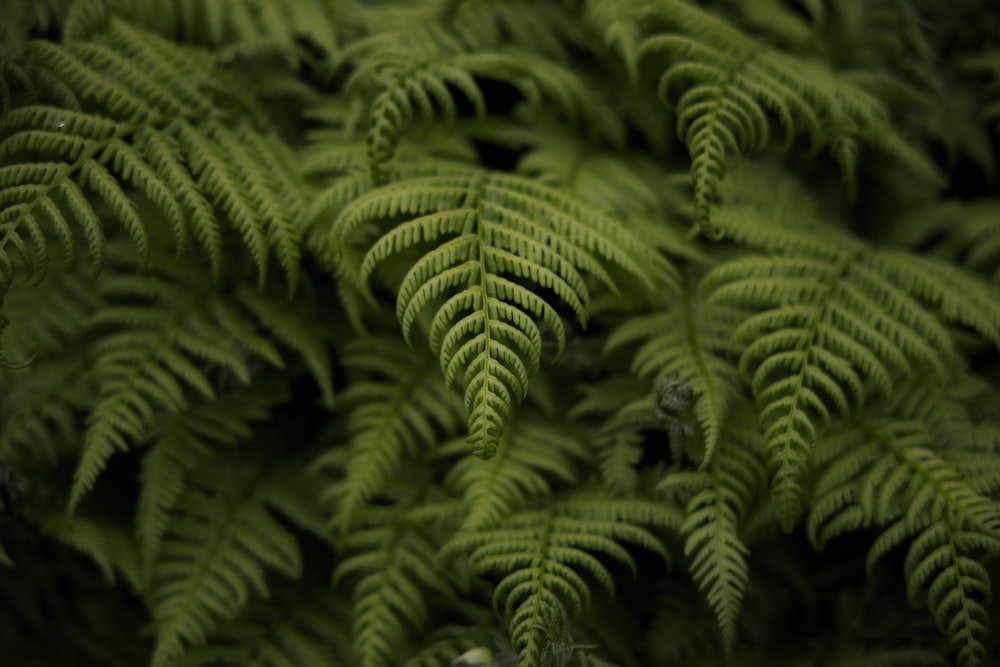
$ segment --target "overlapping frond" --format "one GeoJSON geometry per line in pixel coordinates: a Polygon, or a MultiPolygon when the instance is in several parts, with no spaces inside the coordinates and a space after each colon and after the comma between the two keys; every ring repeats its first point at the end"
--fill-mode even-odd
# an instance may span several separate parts
{"type": "MultiPolygon", "coordinates": [[[[185,647],[204,643],[219,621],[235,618],[253,596],[267,595],[266,570],[273,570],[292,578],[299,577],[302,557],[297,537],[276,514],[301,525],[301,508],[310,506],[315,488],[299,469],[277,466],[265,471],[258,463],[229,455],[206,466],[191,476],[174,512],[153,571],[152,584],[148,597],[156,628],[156,641],[151,663],[155,667],[164,667],[185,652],[185,647]]],[[[319,515],[307,519],[311,527],[322,524],[319,515]]]]}
{"type": "Polygon", "coordinates": [[[280,384],[264,387],[242,387],[222,393],[216,398],[188,405],[179,413],[164,415],[153,428],[155,434],[150,438],[149,451],[144,455],[140,476],[140,490],[135,519],[135,530],[138,542],[141,570],[145,583],[149,583],[162,541],[170,522],[171,516],[185,490],[188,476],[213,458],[216,447],[234,445],[252,436],[252,423],[269,417],[268,408],[285,397],[280,384]]]}
{"type": "Polygon", "coordinates": [[[331,509],[333,524],[345,535],[359,510],[371,503],[386,487],[406,463],[457,434],[461,427],[463,412],[461,400],[441,384],[434,358],[428,354],[418,355],[396,338],[379,337],[358,341],[345,350],[345,364],[351,375],[347,389],[340,397],[340,404],[349,410],[346,427],[349,452],[346,464],[341,461],[345,444],[337,442],[314,460],[313,467],[320,470],[343,467],[342,476],[324,491],[321,501],[331,509]]]}
{"type": "Polygon", "coordinates": [[[610,593],[614,590],[613,577],[598,555],[635,569],[635,562],[625,545],[640,546],[667,559],[668,555],[662,541],[645,526],[680,528],[680,514],[661,504],[636,498],[621,500],[583,493],[550,503],[546,509],[524,509],[508,516],[493,528],[457,534],[449,543],[444,553],[447,558],[466,553],[473,571],[480,574],[498,574],[502,577],[494,591],[494,605],[498,613],[510,620],[510,640],[518,655],[518,663],[530,667],[540,667],[547,646],[566,641],[566,637],[548,636],[547,619],[565,617],[576,618],[590,605],[591,589],[584,577],[591,577],[610,593]]]}
{"type": "Polygon", "coordinates": [[[185,271],[183,281],[169,269],[141,276],[132,272],[137,268],[127,260],[118,271],[103,275],[99,291],[106,304],[92,318],[91,327],[109,332],[93,345],[92,373],[97,399],[88,418],[69,506],[75,507],[88,492],[114,452],[124,452],[145,441],[159,414],[179,414],[186,408],[188,392],[193,390],[208,400],[215,397],[215,389],[207,373],[209,363],[223,368],[245,383],[251,381],[247,358],[252,354],[278,366],[283,363],[274,343],[259,334],[253,321],[211,287],[211,280],[192,266],[185,271]]]}
{"type": "Polygon", "coordinates": [[[394,506],[366,508],[359,517],[358,525],[346,539],[347,556],[338,566],[334,574],[334,582],[353,581],[353,633],[356,665],[360,667],[387,667],[398,664],[400,644],[410,633],[423,627],[428,617],[428,598],[430,594],[451,595],[454,588],[452,580],[435,559],[443,538],[441,528],[420,521],[420,512],[432,511],[432,505],[426,502],[410,510],[400,503],[394,506]]]}
{"type": "Polygon", "coordinates": [[[875,409],[857,425],[823,438],[816,452],[823,463],[823,471],[816,483],[813,507],[808,526],[811,539],[821,546],[831,539],[862,527],[876,526],[885,528],[867,555],[869,572],[892,548],[909,541],[904,570],[908,593],[913,604],[927,604],[939,627],[955,651],[959,665],[985,665],[986,601],[991,597],[991,583],[982,560],[996,556],[1000,547],[1000,505],[987,495],[1000,480],[1000,471],[993,469],[966,474],[962,468],[970,462],[964,452],[975,457],[979,445],[972,436],[975,426],[940,392],[917,387],[891,402],[900,417],[888,418],[875,409]],[[922,399],[936,394],[934,405],[927,405],[922,399]]]}
{"type": "Polygon", "coordinates": [[[686,538],[685,554],[691,561],[691,576],[704,592],[715,614],[727,652],[735,641],[736,625],[749,575],[748,558],[750,554],[740,535],[741,524],[765,479],[763,444],[746,419],[731,419],[732,424],[721,434],[716,455],[701,470],[670,473],[663,479],[658,488],[684,502],[686,518],[680,529],[686,538]]]}
{"type": "Polygon", "coordinates": [[[241,234],[264,281],[272,249],[294,288],[300,263],[299,230],[294,223],[298,206],[287,156],[290,150],[266,125],[263,112],[235,91],[208,55],[175,46],[111,17],[105,29],[92,40],[60,45],[41,41],[30,44],[26,56],[37,68],[50,72],[75,93],[82,108],[76,110],[37,105],[13,109],[0,120],[0,226],[0,286],[5,290],[16,275],[41,278],[49,262],[48,240],[58,240],[65,262],[70,262],[82,232],[93,269],[100,270],[106,251],[105,220],[116,219],[132,238],[142,257],[148,254],[148,230],[130,186],[153,204],[170,224],[178,252],[185,249],[189,235],[195,238],[211,259],[217,274],[221,258],[221,220],[227,220],[241,234]],[[215,97],[228,89],[234,107],[220,114],[215,97]],[[257,156],[263,153],[275,156],[265,168],[257,156]]]}
{"type": "MultiPolygon", "coordinates": [[[[577,481],[575,462],[588,457],[587,445],[581,438],[548,417],[528,412],[517,416],[505,430],[497,456],[486,462],[464,456],[458,459],[448,471],[443,483],[461,494],[465,500],[465,516],[459,532],[475,531],[492,528],[513,512],[525,506],[532,500],[549,496],[553,493],[553,480],[565,484],[577,481]]],[[[441,454],[455,454],[456,446],[442,448],[441,454]]]]}
{"type": "Polygon", "coordinates": [[[639,315],[628,319],[608,336],[605,346],[607,352],[626,346],[636,345],[631,370],[640,377],[657,378],[678,376],[688,383],[694,392],[693,411],[701,428],[704,445],[702,463],[707,466],[711,461],[731,405],[742,393],[738,370],[728,359],[732,350],[731,335],[742,318],[742,312],[728,304],[707,303],[690,289],[661,299],[662,310],[648,315],[639,315]]]}
{"type": "Polygon", "coordinates": [[[405,130],[418,118],[429,121],[441,114],[446,123],[453,123],[459,114],[455,96],[459,92],[477,117],[482,118],[487,113],[487,101],[479,83],[487,79],[506,83],[518,91],[528,105],[554,107],[572,122],[584,115],[595,125],[600,116],[596,101],[588,92],[585,82],[569,69],[531,52],[507,49],[499,50],[467,51],[456,41],[429,52],[424,43],[405,40],[390,48],[382,44],[377,50],[369,51],[367,42],[362,41],[349,50],[347,57],[360,57],[360,61],[347,84],[348,93],[372,98],[366,140],[371,171],[376,180],[384,180],[383,166],[391,160],[405,130]]]}
{"type": "Polygon", "coordinates": [[[814,149],[827,146],[840,167],[851,192],[855,189],[854,172],[861,143],[868,143],[887,152],[935,184],[941,179],[932,163],[900,135],[881,100],[822,64],[786,55],[753,38],[713,14],[681,0],[657,0],[658,13],[674,30],[651,36],[642,44],[643,53],[660,52],[671,58],[659,84],[661,99],[677,110],[677,133],[692,155],[691,169],[698,221],[705,235],[717,236],[728,229],[721,221],[709,219],[719,184],[732,158],[758,153],[771,146],[772,119],[777,122],[785,134],[781,143],[786,149],[797,135],[806,134],[814,149]]]}
{"type": "Polygon", "coordinates": [[[476,455],[486,459],[494,455],[512,404],[524,398],[529,375],[537,371],[541,361],[541,330],[535,320],[540,318],[556,338],[560,352],[566,333],[559,314],[547,299],[550,292],[568,306],[581,323],[585,323],[590,292],[583,273],[594,275],[607,289],[616,289],[607,265],[616,265],[650,287],[657,268],[670,275],[670,264],[612,218],[585,206],[572,197],[520,177],[458,167],[449,173],[408,180],[376,189],[348,205],[333,225],[334,247],[344,245],[353,231],[367,221],[407,217],[373,244],[362,261],[361,274],[366,278],[378,264],[400,251],[425,242],[437,243],[410,268],[398,290],[396,313],[407,341],[417,316],[432,302],[439,303],[431,324],[430,341],[449,386],[461,375],[465,385],[465,403],[469,418],[469,441],[476,455]]]}
{"type": "Polygon", "coordinates": [[[839,240],[836,231],[806,210],[804,222],[770,214],[767,208],[776,204],[773,200],[754,205],[746,203],[719,208],[717,218],[725,221],[731,237],[768,255],[747,254],[719,265],[702,282],[710,303],[726,303],[746,309],[746,316],[731,335],[742,351],[738,365],[756,400],[767,443],[767,459],[775,471],[771,490],[785,530],[790,530],[801,512],[804,479],[809,467],[813,444],[835,415],[846,416],[876,393],[891,394],[894,381],[923,369],[947,378],[957,358],[952,335],[946,325],[948,320],[965,325],[993,344],[1000,344],[1000,311],[995,290],[950,266],[910,254],[871,247],[850,239],[839,240]]]}

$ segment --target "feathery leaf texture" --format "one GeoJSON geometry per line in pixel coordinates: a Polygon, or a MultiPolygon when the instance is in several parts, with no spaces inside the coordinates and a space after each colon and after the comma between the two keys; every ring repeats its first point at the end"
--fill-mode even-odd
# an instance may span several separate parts
{"type": "Polygon", "coordinates": [[[237,619],[220,624],[207,644],[195,647],[183,656],[171,662],[171,667],[300,667],[304,665],[320,667],[346,667],[349,643],[343,632],[349,611],[332,590],[319,587],[302,596],[292,586],[279,586],[266,601],[256,600],[237,619]]]}
{"type": "Polygon", "coordinates": [[[942,180],[931,161],[909,145],[891,122],[887,109],[878,97],[840,76],[822,64],[789,56],[770,48],[708,12],[681,0],[656,0],[657,10],[674,30],[646,38],[641,52],[664,52],[671,60],[659,83],[660,99],[677,110],[677,133],[692,155],[691,174],[699,225],[708,238],[719,238],[729,227],[710,217],[720,182],[731,158],[759,153],[770,145],[771,118],[775,118],[784,132],[783,147],[788,149],[796,135],[806,133],[814,150],[827,145],[840,168],[851,192],[856,189],[854,172],[862,140],[889,153],[936,185],[942,180]]]}
{"type": "Polygon", "coordinates": [[[995,18],[987,0],[760,0],[756,2],[669,0],[7,0],[0,2],[0,556],[0,627],[5,661],[22,665],[341,667],[639,667],[646,664],[985,667],[1000,650],[1000,633],[988,629],[1000,535],[1000,213],[994,193],[1000,87],[995,18]],[[862,538],[868,554],[815,554],[834,544],[856,549],[862,538]]]}
{"type": "Polygon", "coordinates": [[[178,414],[165,416],[155,426],[148,452],[144,455],[140,477],[141,486],[135,519],[142,575],[148,585],[171,516],[185,490],[188,476],[212,458],[214,449],[220,445],[234,445],[252,436],[251,422],[261,421],[269,417],[268,408],[285,397],[273,387],[265,389],[252,386],[228,391],[209,401],[187,406],[178,414]]]}
{"type": "Polygon", "coordinates": [[[203,290],[212,281],[193,266],[182,272],[165,269],[140,276],[130,272],[136,267],[126,260],[119,271],[106,273],[99,282],[100,292],[108,304],[92,317],[91,327],[110,331],[93,347],[93,376],[96,382],[97,400],[88,418],[69,506],[75,508],[94,483],[115,451],[124,452],[145,442],[159,413],[180,414],[188,405],[188,393],[193,390],[206,399],[213,399],[217,393],[207,373],[209,363],[225,370],[245,384],[252,380],[247,358],[253,355],[276,366],[284,365],[274,342],[259,333],[255,321],[217,290],[203,290]]]}
{"type": "Polygon", "coordinates": [[[607,352],[642,341],[636,348],[631,369],[637,376],[660,378],[673,375],[681,378],[690,385],[694,393],[693,412],[701,429],[704,440],[703,465],[711,462],[731,404],[742,395],[742,389],[737,369],[727,358],[731,350],[730,336],[741,320],[743,312],[726,304],[706,303],[688,290],[680,294],[662,299],[662,310],[653,314],[636,316],[623,323],[608,336],[604,347],[607,352]]]}
{"type": "MultiPolygon", "coordinates": [[[[566,484],[576,481],[573,461],[589,459],[586,444],[578,437],[543,416],[524,411],[515,418],[504,432],[498,454],[487,462],[465,456],[457,459],[446,475],[444,484],[460,493],[465,500],[466,510],[459,532],[483,530],[494,527],[506,517],[532,500],[549,496],[554,489],[550,479],[566,484]]],[[[441,455],[455,454],[458,446],[440,448],[441,455]]],[[[454,443],[464,449],[462,443],[454,443]]]]}
{"type": "Polygon", "coordinates": [[[440,595],[449,595],[453,589],[450,579],[435,560],[440,544],[440,531],[419,521],[420,510],[408,511],[405,506],[399,505],[367,508],[360,513],[358,527],[347,537],[345,546],[350,554],[336,566],[334,583],[357,579],[353,586],[353,630],[356,664],[362,667],[386,667],[397,664],[399,644],[411,631],[423,628],[428,616],[428,592],[433,591],[440,595]]]}
{"type": "Polygon", "coordinates": [[[549,638],[542,623],[551,615],[559,615],[564,606],[572,617],[578,616],[590,605],[591,591],[583,575],[590,575],[610,593],[615,589],[611,573],[595,554],[600,554],[635,569],[634,559],[621,543],[641,546],[667,559],[668,554],[660,539],[642,524],[679,529],[680,516],[661,504],[636,498],[620,500],[585,493],[559,500],[546,509],[526,509],[510,515],[493,528],[458,534],[444,550],[446,557],[465,553],[476,573],[500,573],[502,577],[494,592],[494,606],[511,624],[510,637],[519,659],[526,667],[541,667],[544,649],[549,638]]]}
{"type": "Polygon", "coordinates": [[[763,445],[758,438],[741,441],[740,436],[753,431],[741,424],[722,434],[717,454],[703,470],[668,474],[657,488],[662,492],[676,494],[686,499],[686,518],[680,529],[686,537],[685,553],[691,560],[691,576],[705,592],[709,603],[715,613],[727,653],[735,639],[736,625],[749,575],[747,559],[750,552],[739,535],[740,524],[764,479],[763,445]]]}
{"type": "Polygon", "coordinates": [[[333,224],[334,246],[343,245],[356,228],[367,221],[406,217],[370,247],[361,264],[363,278],[392,255],[426,241],[439,244],[413,264],[398,289],[396,312],[406,341],[419,313],[430,303],[448,295],[435,312],[430,331],[431,348],[439,358],[447,386],[462,375],[465,387],[465,403],[469,418],[469,442],[477,457],[493,457],[512,405],[525,397],[529,375],[538,371],[541,359],[541,331],[534,318],[541,319],[556,338],[559,351],[563,349],[566,331],[558,313],[548,300],[521,283],[527,282],[558,297],[584,325],[591,293],[581,272],[591,273],[608,289],[616,289],[605,264],[617,265],[650,287],[654,284],[648,266],[670,272],[670,265],[611,217],[584,206],[572,197],[520,177],[458,167],[452,172],[391,184],[367,193],[347,206],[333,224]]]}
{"type": "Polygon", "coordinates": [[[221,114],[213,97],[233,87],[205,54],[187,51],[112,17],[101,40],[60,45],[39,41],[28,46],[26,59],[64,82],[79,99],[80,110],[34,105],[11,110],[0,119],[0,289],[4,293],[19,272],[29,279],[41,279],[49,263],[48,239],[58,239],[66,264],[72,261],[79,229],[85,237],[91,264],[96,273],[103,265],[106,250],[105,207],[130,235],[141,257],[149,256],[148,229],[126,184],[141,192],[168,220],[179,252],[192,234],[212,260],[216,275],[221,269],[221,219],[227,219],[246,241],[263,283],[266,277],[268,257],[272,247],[293,289],[300,264],[299,231],[293,224],[298,204],[292,191],[282,186],[297,179],[281,172],[290,163],[287,146],[270,131],[262,132],[263,114],[248,101],[221,114]],[[263,152],[276,156],[265,169],[257,156],[263,152]]]}
{"type": "MultiPolygon", "coordinates": [[[[301,524],[300,508],[309,506],[314,487],[298,470],[278,466],[266,471],[230,456],[202,468],[189,482],[178,502],[155,564],[148,598],[157,627],[156,641],[151,664],[155,667],[165,666],[184,652],[185,646],[203,644],[219,621],[235,618],[254,594],[265,597],[268,589],[264,572],[270,568],[289,577],[299,577],[302,557],[297,537],[275,516],[275,509],[285,518],[301,524]]],[[[309,522],[318,525],[322,522],[317,515],[309,522]]]]}
{"type": "MultiPolygon", "coordinates": [[[[341,406],[353,406],[346,427],[349,440],[350,457],[342,478],[331,484],[319,500],[332,508],[332,523],[345,535],[358,512],[375,500],[393,480],[402,467],[425,450],[435,448],[441,440],[455,435],[461,427],[463,411],[460,399],[441,384],[434,358],[429,355],[417,360],[413,351],[397,339],[386,337],[358,340],[347,349],[345,364],[351,374],[349,389],[339,396],[341,406]]],[[[337,442],[314,460],[313,468],[319,470],[335,468],[342,457],[343,443],[337,442]]]]}
{"type": "MultiPolygon", "coordinates": [[[[981,560],[997,555],[1000,544],[1000,506],[949,461],[955,457],[962,462],[961,449],[977,443],[963,439],[942,441],[934,432],[934,414],[943,412],[939,403],[932,407],[906,400],[904,391],[903,410],[912,414],[910,419],[889,420],[883,417],[868,417],[859,426],[827,436],[819,445],[816,453],[825,465],[815,487],[816,497],[808,524],[810,539],[821,546],[832,538],[864,526],[887,526],[872,546],[868,556],[869,573],[889,550],[911,538],[904,568],[908,594],[914,605],[925,600],[938,626],[956,652],[958,665],[985,665],[986,602],[991,596],[990,580],[981,560]]],[[[1000,471],[991,471],[992,485],[1000,484],[1000,471]]],[[[963,435],[969,432],[969,425],[952,431],[963,435]]],[[[909,392],[917,397],[927,392],[909,392]]]]}
{"type": "Polygon", "coordinates": [[[718,219],[725,220],[731,237],[768,255],[747,254],[713,267],[702,283],[710,303],[734,304],[747,312],[731,336],[742,350],[738,368],[753,392],[767,443],[767,460],[775,470],[771,490],[784,528],[790,532],[802,510],[804,484],[814,443],[836,413],[845,418],[875,390],[890,395],[895,379],[923,368],[945,379],[957,358],[952,337],[945,325],[949,320],[966,326],[1000,347],[1000,302],[995,289],[945,264],[894,250],[874,248],[840,235],[807,208],[798,212],[799,193],[778,190],[777,199],[742,202],[719,210],[718,219]],[[778,202],[789,205],[777,216],[769,211],[778,202]],[[808,223],[788,220],[799,213],[808,223]]]}

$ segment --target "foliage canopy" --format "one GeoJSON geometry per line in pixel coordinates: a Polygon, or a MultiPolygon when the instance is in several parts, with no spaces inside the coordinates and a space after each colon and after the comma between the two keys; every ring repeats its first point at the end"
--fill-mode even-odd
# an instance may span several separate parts
{"type": "Polygon", "coordinates": [[[743,665],[983,665],[1000,654],[993,589],[1000,555],[1000,199],[996,198],[1000,119],[1000,12],[987,1],[871,0],[8,0],[0,10],[0,632],[11,665],[342,667],[743,665]]]}

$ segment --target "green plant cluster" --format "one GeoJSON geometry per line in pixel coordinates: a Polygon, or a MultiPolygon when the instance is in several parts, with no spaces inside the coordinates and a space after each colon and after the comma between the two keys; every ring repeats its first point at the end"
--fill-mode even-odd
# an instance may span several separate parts
{"type": "Polygon", "coordinates": [[[650,665],[985,666],[1000,661],[995,590],[1000,537],[1000,9],[986,0],[8,0],[0,5],[0,662],[18,667],[103,666],[433,667],[650,665]]]}

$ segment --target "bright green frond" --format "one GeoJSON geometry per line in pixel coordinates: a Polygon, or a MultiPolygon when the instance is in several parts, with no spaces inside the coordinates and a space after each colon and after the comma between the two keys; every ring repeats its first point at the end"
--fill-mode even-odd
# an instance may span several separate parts
{"type": "Polygon", "coordinates": [[[520,177],[456,167],[445,175],[413,178],[376,189],[349,204],[335,221],[332,231],[335,246],[344,246],[352,232],[367,221],[404,215],[409,219],[396,225],[370,248],[361,268],[366,273],[390,256],[422,242],[438,243],[411,267],[398,289],[397,312],[407,339],[413,322],[426,305],[452,295],[439,305],[429,334],[448,384],[462,377],[469,420],[469,443],[480,458],[493,457],[511,407],[525,396],[529,374],[537,367],[541,349],[540,333],[532,319],[540,317],[562,343],[565,328],[551,304],[523,283],[552,293],[571,308],[581,323],[585,322],[589,291],[579,271],[593,272],[612,290],[615,286],[601,266],[614,263],[647,284],[653,282],[641,264],[656,265],[667,262],[612,218],[594,210],[566,194],[520,177]]]}
{"type": "Polygon", "coordinates": [[[495,573],[503,576],[495,590],[494,603],[497,612],[510,619],[510,638],[521,663],[529,667],[542,666],[546,646],[553,642],[566,641],[567,637],[549,636],[546,620],[554,615],[579,616],[590,603],[591,592],[583,575],[592,577],[612,593],[613,583],[610,572],[597,556],[601,555],[635,569],[634,560],[623,544],[643,546],[666,558],[667,553],[659,538],[641,524],[676,525],[676,517],[664,506],[637,499],[617,501],[597,496],[582,495],[568,498],[546,510],[526,509],[509,515],[492,528],[457,534],[445,549],[448,557],[466,553],[474,572],[481,574],[495,573]]]}

